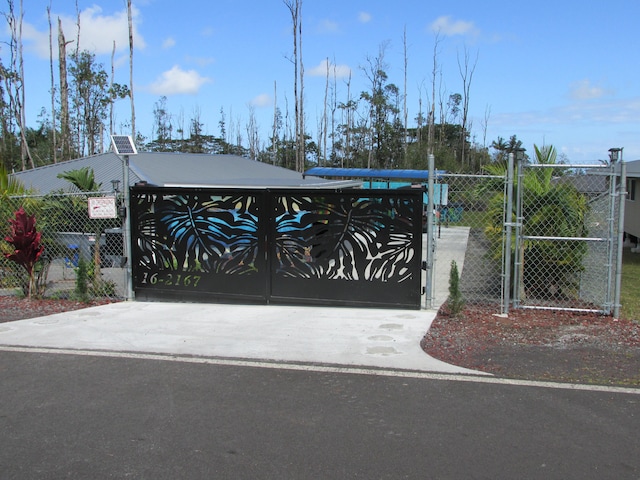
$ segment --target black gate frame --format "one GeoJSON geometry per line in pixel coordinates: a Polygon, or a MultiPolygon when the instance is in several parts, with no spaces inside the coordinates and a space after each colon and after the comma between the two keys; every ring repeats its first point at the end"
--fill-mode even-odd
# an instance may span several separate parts
{"type": "Polygon", "coordinates": [[[422,238],[423,190],[305,189],[221,189],[136,186],[131,188],[132,279],[136,298],[144,300],[215,301],[267,304],[271,303],[421,309],[422,283],[422,238]]]}

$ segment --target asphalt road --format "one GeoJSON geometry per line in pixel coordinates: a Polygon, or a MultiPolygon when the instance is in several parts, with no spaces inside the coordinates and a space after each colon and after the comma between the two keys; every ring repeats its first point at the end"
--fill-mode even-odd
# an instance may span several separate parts
{"type": "Polygon", "coordinates": [[[621,392],[589,391],[414,378],[165,361],[151,359],[0,351],[0,478],[5,479],[355,479],[486,479],[640,479],[640,395],[621,392]]]}

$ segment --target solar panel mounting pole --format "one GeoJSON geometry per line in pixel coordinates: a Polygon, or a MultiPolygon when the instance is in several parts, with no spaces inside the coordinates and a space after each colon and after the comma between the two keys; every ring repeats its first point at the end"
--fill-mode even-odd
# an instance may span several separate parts
{"type": "Polygon", "coordinates": [[[132,278],[132,262],[131,231],[130,224],[131,220],[130,213],[130,186],[129,155],[136,155],[137,151],[133,142],[130,136],[118,135],[111,135],[112,143],[115,153],[121,157],[123,161],[123,189],[125,213],[124,217],[123,234],[124,252],[126,259],[125,269],[126,281],[126,300],[133,300],[134,296],[132,278]]]}

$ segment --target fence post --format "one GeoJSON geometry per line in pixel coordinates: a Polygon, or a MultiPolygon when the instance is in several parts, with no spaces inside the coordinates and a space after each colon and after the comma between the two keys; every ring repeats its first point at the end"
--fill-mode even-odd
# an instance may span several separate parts
{"type": "Polygon", "coordinates": [[[126,258],[125,271],[126,295],[126,300],[133,300],[134,298],[132,278],[132,258],[131,235],[131,221],[130,194],[129,156],[124,154],[123,159],[124,203],[125,209],[125,213],[123,233],[124,249],[124,253],[126,258]]]}
{"type": "Polygon", "coordinates": [[[615,295],[614,286],[615,281],[613,272],[614,264],[614,251],[615,221],[616,185],[615,164],[612,160],[609,165],[609,205],[607,243],[608,252],[607,265],[607,274],[606,295],[603,310],[606,315],[612,315],[614,300],[615,295]]]}
{"type": "Polygon", "coordinates": [[[509,153],[508,159],[507,182],[507,202],[505,214],[505,236],[504,269],[503,302],[503,314],[508,314],[509,310],[511,279],[511,248],[512,238],[513,194],[514,153],[509,153]]]}
{"type": "Polygon", "coordinates": [[[619,194],[618,221],[617,258],[616,267],[615,290],[613,316],[615,319],[619,318],[620,310],[621,285],[622,273],[622,263],[624,232],[624,222],[626,193],[626,165],[622,157],[622,149],[620,149],[620,174],[618,196],[619,194]]]}
{"type": "Polygon", "coordinates": [[[521,239],[522,233],[523,218],[522,214],[523,180],[523,157],[519,155],[515,160],[517,165],[515,174],[514,183],[518,188],[515,194],[516,199],[515,216],[515,230],[514,261],[513,278],[512,303],[514,308],[518,308],[521,297],[521,286],[523,271],[522,269],[524,260],[523,256],[521,239]]]}
{"type": "Polygon", "coordinates": [[[428,178],[428,195],[427,218],[427,238],[426,273],[426,287],[425,291],[426,297],[426,309],[432,308],[433,298],[433,278],[435,241],[434,236],[434,221],[433,217],[434,205],[434,188],[435,166],[435,158],[433,154],[428,154],[428,167],[429,171],[428,178]]]}

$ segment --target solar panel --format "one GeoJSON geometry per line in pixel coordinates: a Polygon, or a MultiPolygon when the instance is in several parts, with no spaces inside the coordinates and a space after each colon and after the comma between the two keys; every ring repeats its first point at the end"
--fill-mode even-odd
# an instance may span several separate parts
{"type": "Polygon", "coordinates": [[[112,143],[114,150],[117,155],[136,155],[137,151],[135,146],[130,136],[126,135],[112,135],[111,137],[112,143]]]}

